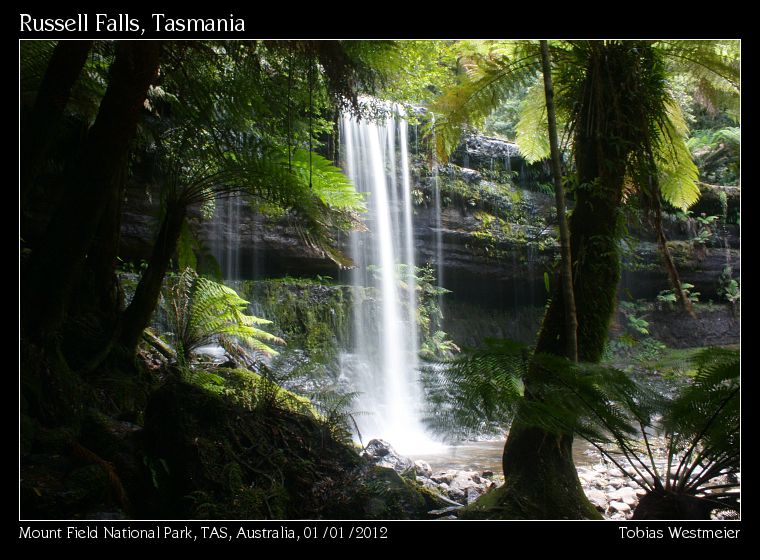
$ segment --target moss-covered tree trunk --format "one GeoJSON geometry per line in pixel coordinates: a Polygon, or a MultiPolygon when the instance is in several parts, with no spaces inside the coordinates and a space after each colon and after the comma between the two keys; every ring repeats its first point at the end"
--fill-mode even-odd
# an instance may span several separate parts
{"type": "MultiPolygon", "coordinates": [[[[584,84],[580,92],[575,129],[575,160],[578,183],[575,190],[576,204],[570,219],[573,281],[578,327],[578,360],[586,362],[598,362],[602,356],[615,306],[617,286],[620,278],[619,229],[627,161],[639,133],[631,124],[641,122],[639,118],[633,119],[625,111],[638,110],[631,106],[637,95],[637,53],[630,46],[600,43],[588,45],[588,63],[584,84]]],[[[476,517],[555,519],[601,518],[584,495],[572,458],[573,433],[557,435],[522,421],[519,413],[510,430],[503,457],[505,484],[498,492],[469,514],[476,517]]],[[[539,334],[536,352],[566,356],[565,311],[562,290],[556,287],[539,334]]],[[[541,389],[538,368],[532,368],[526,380],[526,398],[540,398],[541,389]]]]}

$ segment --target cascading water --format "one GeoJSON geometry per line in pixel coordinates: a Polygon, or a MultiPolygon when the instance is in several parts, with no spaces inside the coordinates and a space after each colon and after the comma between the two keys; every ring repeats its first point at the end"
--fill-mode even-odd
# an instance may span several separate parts
{"type": "MultiPolygon", "coordinates": [[[[408,128],[405,118],[388,115],[385,124],[363,121],[345,113],[341,122],[341,138],[345,163],[344,168],[359,192],[368,193],[367,232],[351,232],[350,252],[356,267],[351,273],[354,292],[354,342],[352,352],[342,355],[342,370],[360,394],[354,406],[355,410],[368,413],[355,416],[363,441],[378,437],[389,440],[400,452],[418,452],[435,446],[426,433],[421,422],[422,394],[418,379],[418,338],[413,219],[407,141],[408,128]]],[[[393,107],[396,113],[401,114],[401,107],[393,107]]]]}
{"type": "Polygon", "coordinates": [[[233,281],[241,279],[239,242],[240,228],[240,218],[242,201],[239,196],[217,199],[212,223],[213,239],[211,246],[211,252],[219,265],[224,281],[233,281]]]}

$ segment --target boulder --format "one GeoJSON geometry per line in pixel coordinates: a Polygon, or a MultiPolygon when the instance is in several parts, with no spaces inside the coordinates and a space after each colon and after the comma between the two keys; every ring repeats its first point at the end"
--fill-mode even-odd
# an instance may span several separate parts
{"type": "Polygon", "coordinates": [[[418,476],[423,477],[429,478],[433,473],[432,469],[427,461],[421,460],[415,460],[414,465],[415,471],[418,476]]]}
{"type": "Polygon", "coordinates": [[[373,439],[367,445],[361,455],[366,458],[375,465],[386,468],[390,468],[399,473],[404,473],[414,468],[414,464],[410,458],[398,454],[389,443],[381,439],[373,439]]]}
{"type": "Polygon", "coordinates": [[[483,489],[477,486],[473,486],[475,487],[470,487],[466,489],[465,495],[466,503],[469,504],[476,500],[484,493],[483,489]]]}
{"type": "Polygon", "coordinates": [[[627,514],[631,512],[631,507],[624,502],[615,501],[611,501],[609,505],[614,510],[623,514],[627,514]]]}
{"type": "Polygon", "coordinates": [[[440,484],[445,483],[448,485],[452,481],[456,474],[456,471],[444,471],[431,476],[431,480],[440,484]]]}
{"type": "Polygon", "coordinates": [[[448,493],[449,498],[460,503],[466,503],[466,498],[465,491],[458,488],[449,488],[448,493]]]}
{"type": "Polygon", "coordinates": [[[609,480],[609,484],[614,487],[614,488],[619,489],[624,485],[625,481],[621,478],[612,478],[609,480]]]}
{"type": "Polygon", "coordinates": [[[602,491],[597,489],[589,489],[584,492],[589,500],[599,511],[604,512],[607,510],[608,503],[608,499],[606,494],[602,491]]]}

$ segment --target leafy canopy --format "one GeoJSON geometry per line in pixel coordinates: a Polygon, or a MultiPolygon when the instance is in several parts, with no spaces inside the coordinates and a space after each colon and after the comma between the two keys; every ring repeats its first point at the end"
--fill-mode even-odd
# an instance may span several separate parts
{"type": "MultiPolygon", "coordinates": [[[[660,195],[673,206],[685,209],[699,198],[697,169],[685,144],[689,132],[667,80],[672,76],[689,74],[705,102],[730,108],[738,107],[738,41],[632,41],[620,43],[621,47],[633,50],[651,71],[641,76],[648,81],[638,91],[645,94],[629,101],[639,107],[628,109],[629,114],[640,113],[646,121],[630,123],[639,130],[638,146],[632,146],[627,172],[631,186],[647,197],[660,195]],[[653,167],[657,168],[658,179],[654,187],[648,178],[653,167]]],[[[433,105],[433,111],[440,115],[436,122],[436,139],[439,156],[445,159],[458,143],[462,129],[481,126],[487,117],[506,100],[527,87],[527,93],[520,107],[520,117],[517,127],[517,140],[522,154],[529,162],[549,157],[545,103],[541,84],[538,43],[528,41],[486,41],[464,46],[470,49],[463,54],[465,71],[456,85],[445,92],[433,105]]],[[[584,132],[577,129],[581,118],[577,111],[587,75],[586,70],[593,59],[595,44],[589,41],[554,41],[550,43],[559,123],[565,145],[572,150],[574,136],[584,132]]]]}

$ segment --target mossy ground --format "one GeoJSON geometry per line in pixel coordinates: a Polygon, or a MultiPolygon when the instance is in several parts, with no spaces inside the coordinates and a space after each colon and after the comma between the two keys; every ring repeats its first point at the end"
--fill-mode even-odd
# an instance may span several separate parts
{"type": "Polygon", "coordinates": [[[216,368],[179,373],[170,369],[152,372],[151,377],[114,369],[81,383],[91,398],[73,423],[61,428],[42,421],[27,405],[21,419],[21,511],[24,518],[76,519],[169,518],[309,519],[328,518],[424,518],[428,510],[440,506],[414,483],[392,471],[373,466],[360,457],[344,426],[320,415],[308,399],[286,390],[258,374],[244,369],[216,368]]]}

